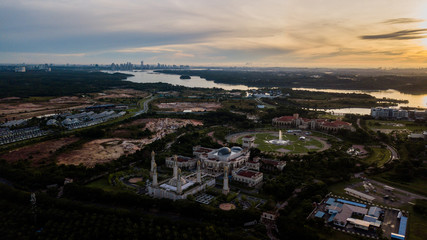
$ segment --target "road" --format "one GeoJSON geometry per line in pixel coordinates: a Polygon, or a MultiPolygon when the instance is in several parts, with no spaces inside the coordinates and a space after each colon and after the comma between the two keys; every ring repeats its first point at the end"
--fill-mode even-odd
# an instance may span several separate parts
{"type": "MultiPolygon", "coordinates": [[[[427,200],[427,197],[417,194],[403,190],[399,188],[393,187],[395,190],[396,191],[402,192],[404,194],[411,197],[411,198],[418,199],[422,199],[427,200]]],[[[374,184],[378,185],[384,188],[384,186],[388,186],[385,184],[371,179],[367,179],[367,181],[369,181],[374,184]]]]}
{"type": "MultiPolygon", "coordinates": [[[[396,149],[393,147],[389,145],[384,142],[380,142],[385,145],[387,149],[391,152],[391,157],[389,161],[397,160],[399,159],[399,155],[396,149]]],[[[358,118],[357,121],[357,126],[361,129],[369,134],[360,124],[360,118],[358,118]]]]}
{"type": "Polygon", "coordinates": [[[150,98],[148,100],[144,101],[143,105],[143,109],[134,114],[133,117],[135,117],[147,112],[148,112],[149,108],[148,105],[151,101],[155,99],[155,96],[150,96],[150,98]]]}

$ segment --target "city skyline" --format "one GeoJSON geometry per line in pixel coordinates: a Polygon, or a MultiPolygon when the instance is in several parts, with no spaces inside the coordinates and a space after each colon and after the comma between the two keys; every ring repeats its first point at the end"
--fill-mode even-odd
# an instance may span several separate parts
{"type": "Polygon", "coordinates": [[[346,1],[324,1],[306,0],[249,2],[245,1],[164,1],[160,2],[127,0],[118,2],[101,0],[81,1],[58,1],[24,0],[16,1],[7,0],[0,2],[0,31],[3,36],[0,40],[0,63],[28,63],[89,64],[93,63],[108,64],[115,62],[129,62],[138,63],[142,59],[147,62],[201,66],[296,67],[390,67],[408,68],[427,67],[427,3],[420,0],[401,1],[365,0],[356,2],[346,1]]]}

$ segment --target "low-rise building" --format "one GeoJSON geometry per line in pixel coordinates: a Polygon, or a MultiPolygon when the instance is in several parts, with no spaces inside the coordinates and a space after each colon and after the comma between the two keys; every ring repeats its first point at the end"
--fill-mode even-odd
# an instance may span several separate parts
{"type": "Polygon", "coordinates": [[[261,166],[260,168],[263,170],[270,171],[283,171],[284,167],[286,166],[286,162],[284,161],[280,161],[272,159],[260,158],[261,166]]]}
{"type": "Polygon", "coordinates": [[[273,118],[272,122],[273,126],[280,127],[294,127],[302,129],[314,129],[327,131],[331,131],[335,132],[339,130],[348,130],[353,131],[354,129],[350,123],[339,120],[319,119],[311,119],[303,118],[299,117],[299,114],[295,114],[292,116],[284,116],[276,118],[273,118]]]}
{"type": "Polygon", "coordinates": [[[236,171],[233,171],[232,174],[233,180],[236,181],[243,183],[251,187],[255,186],[262,182],[263,178],[263,173],[247,169],[248,168],[243,168],[236,171]]]}
{"type": "Polygon", "coordinates": [[[344,190],[346,193],[347,194],[363,200],[369,202],[371,202],[376,198],[372,196],[366,194],[350,188],[345,188],[344,190]]]}
{"type": "Polygon", "coordinates": [[[165,159],[165,163],[167,167],[172,168],[174,167],[175,161],[176,161],[177,166],[182,169],[193,169],[196,167],[197,159],[183,156],[178,155],[180,156],[176,156],[170,157],[165,159]]]}

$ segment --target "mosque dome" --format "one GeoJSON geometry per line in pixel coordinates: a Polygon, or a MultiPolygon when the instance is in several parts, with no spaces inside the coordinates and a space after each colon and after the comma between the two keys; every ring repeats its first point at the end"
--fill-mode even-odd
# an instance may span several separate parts
{"type": "Polygon", "coordinates": [[[243,149],[241,147],[235,146],[231,148],[231,151],[234,152],[241,152],[243,149]]]}
{"type": "Polygon", "coordinates": [[[224,147],[218,150],[218,154],[219,156],[223,156],[230,155],[231,153],[231,149],[227,147],[224,147]]]}
{"type": "MultiPolygon", "coordinates": [[[[175,177],[171,179],[170,179],[168,184],[172,186],[177,187],[177,178],[175,177]]],[[[180,178],[181,184],[181,186],[185,185],[187,182],[183,177],[180,178]]]]}

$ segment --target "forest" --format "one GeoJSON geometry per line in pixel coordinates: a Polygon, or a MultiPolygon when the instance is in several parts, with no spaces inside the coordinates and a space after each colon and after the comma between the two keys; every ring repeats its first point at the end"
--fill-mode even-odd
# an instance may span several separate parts
{"type": "Polygon", "coordinates": [[[253,87],[273,87],[296,88],[311,88],[334,89],[357,90],[386,90],[391,88],[400,91],[404,93],[419,94],[427,92],[427,86],[425,83],[427,80],[427,75],[411,76],[398,75],[360,76],[356,74],[339,75],[311,72],[296,72],[274,71],[255,71],[219,70],[212,71],[210,70],[159,70],[158,72],[169,74],[197,76],[219,83],[232,84],[241,84],[253,87]]]}

